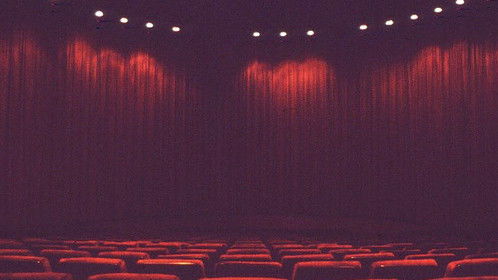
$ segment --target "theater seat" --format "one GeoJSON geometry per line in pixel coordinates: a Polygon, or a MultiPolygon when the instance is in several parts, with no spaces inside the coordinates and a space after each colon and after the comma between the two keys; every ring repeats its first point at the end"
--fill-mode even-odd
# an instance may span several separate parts
{"type": "Polygon", "coordinates": [[[217,251],[214,249],[181,249],[177,250],[176,254],[205,254],[209,256],[212,260],[216,259],[218,255],[217,251]]]}
{"type": "Polygon", "coordinates": [[[350,249],[354,248],[353,247],[352,245],[347,245],[332,243],[322,243],[317,245],[317,249],[321,250],[324,253],[326,253],[330,251],[331,250],[350,249]]]}
{"type": "Polygon", "coordinates": [[[268,254],[252,254],[254,255],[245,254],[237,255],[233,254],[231,255],[221,255],[219,259],[219,261],[272,261],[272,257],[268,254]]]}
{"type": "Polygon", "coordinates": [[[210,260],[209,257],[209,255],[205,254],[170,254],[166,255],[159,255],[158,258],[161,259],[194,259],[201,260],[206,263],[207,262],[210,260]]]}
{"type": "Polygon", "coordinates": [[[176,275],[158,274],[146,274],[126,273],[113,273],[109,274],[102,274],[94,275],[89,277],[88,280],[181,280],[176,275]]]}
{"type": "Polygon", "coordinates": [[[71,274],[64,273],[42,272],[40,273],[0,273],[0,280],[72,280],[72,278],[71,274]]]}
{"type": "Polygon", "coordinates": [[[465,256],[465,259],[470,259],[487,258],[498,258],[498,252],[494,252],[492,253],[488,253],[474,254],[465,256]]]}
{"type": "Polygon", "coordinates": [[[295,265],[292,277],[292,280],[333,280],[352,279],[356,279],[361,277],[361,263],[357,261],[312,261],[310,262],[300,262],[295,265]]]}
{"type": "Polygon", "coordinates": [[[268,249],[228,249],[225,254],[232,254],[237,255],[244,254],[248,254],[252,255],[257,254],[270,254],[270,250],[268,249]]]}
{"type": "Polygon", "coordinates": [[[97,257],[100,252],[117,251],[118,249],[118,247],[112,246],[80,246],[79,245],[78,250],[90,252],[92,256],[97,257]]]}
{"type": "Polygon", "coordinates": [[[90,253],[85,251],[67,250],[59,250],[45,249],[40,252],[40,256],[44,257],[48,259],[54,271],[58,271],[59,260],[63,258],[89,257],[91,257],[90,253]]]}
{"type": "Polygon", "coordinates": [[[322,254],[322,251],[318,249],[283,249],[278,251],[279,257],[282,258],[283,256],[296,255],[303,255],[318,254],[322,254]]]}
{"type": "Polygon", "coordinates": [[[49,260],[43,257],[28,256],[0,256],[0,273],[30,272],[52,272],[49,260]]]}
{"type": "Polygon", "coordinates": [[[436,261],[432,259],[425,259],[421,260],[399,260],[381,261],[375,262],[371,265],[371,269],[370,278],[386,278],[409,279],[426,279],[431,278],[438,277],[438,265],[436,261]]]}
{"type": "Polygon", "coordinates": [[[15,255],[20,256],[32,256],[33,254],[30,250],[26,249],[0,249],[0,256],[11,256],[15,255]]]}
{"type": "Polygon", "coordinates": [[[341,260],[342,260],[345,255],[357,254],[361,254],[372,253],[370,249],[333,249],[329,251],[329,255],[330,254],[334,256],[334,259],[341,260]]]}
{"type": "Polygon", "coordinates": [[[98,256],[98,257],[103,258],[109,258],[120,259],[124,261],[128,270],[133,270],[135,266],[137,261],[143,259],[148,259],[151,257],[146,253],[142,252],[122,251],[113,251],[109,252],[100,252],[98,256]]]}
{"type": "Polygon", "coordinates": [[[427,252],[430,254],[438,254],[451,253],[456,255],[459,259],[463,258],[467,255],[468,255],[470,251],[471,250],[466,247],[460,247],[456,248],[446,248],[436,249],[432,249],[427,252]]]}
{"type": "Polygon", "coordinates": [[[217,263],[215,267],[215,275],[218,277],[262,277],[279,278],[281,274],[282,265],[277,262],[261,262],[239,261],[227,261],[217,263]]]}
{"type": "Polygon", "coordinates": [[[498,276],[498,258],[485,258],[481,259],[467,259],[453,262],[449,263],[446,270],[445,277],[458,277],[481,276],[498,276]]]}
{"type": "Polygon", "coordinates": [[[126,267],[124,261],[120,259],[94,258],[88,257],[90,258],[64,258],[59,261],[58,269],[62,272],[67,273],[71,273],[74,280],[86,280],[89,276],[98,274],[126,272],[126,267]]]}
{"type": "Polygon", "coordinates": [[[476,276],[472,277],[448,277],[433,279],[431,280],[498,280],[498,276],[476,276]]]}
{"type": "Polygon", "coordinates": [[[157,258],[158,255],[164,255],[169,254],[169,249],[165,247],[134,247],[132,248],[127,248],[126,251],[137,252],[141,252],[149,254],[151,258],[157,258]]]}
{"type": "Polygon", "coordinates": [[[145,260],[138,260],[136,267],[136,272],[143,273],[155,273],[170,274],[178,276],[181,280],[196,280],[205,277],[205,269],[204,264],[201,260],[185,259],[147,259],[145,260]]]}
{"type": "Polygon", "coordinates": [[[286,280],[288,279],[279,278],[261,277],[215,277],[213,278],[203,278],[200,280],[286,280]]]}
{"type": "Polygon", "coordinates": [[[423,254],[409,255],[404,258],[407,260],[411,260],[430,259],[434,259],[438,264],[439,268],[439,272],[443,275],[445,271],[448,264],[453,261],[457,260],[457,258],[454,254],[450,253],[446,253],[444,254],[423,254]]]}
{"type": "Polygon", "coordinates": [[[361,263],[362,267],[362,275],[363,277],[367,277],[370,271],[370,268],[371,264],[377,261],[387,260],[391,260],[395,259],[395,257],[393,253],[368,253],[364,254],[357,254],[345,255],[343,259],[345,261],[358,261],[361,263]]]}
{"type": "Polygon", "coordinates": [[[290,278],[292,276],[293,268],[294,270],[294,265],[299,262],[314,261],[331,261],[334,259],[332,255],[326,254],[312,254],[310,255],[298,255],[286,256],[282,257],[281,261],[282,265],[282,276],[286,278],[290,278]]]}

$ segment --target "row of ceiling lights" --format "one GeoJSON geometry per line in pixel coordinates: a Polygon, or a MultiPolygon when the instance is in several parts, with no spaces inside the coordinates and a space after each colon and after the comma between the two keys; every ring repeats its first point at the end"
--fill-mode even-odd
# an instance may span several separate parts
{"type": "MultiPolygon", "coordinates": [[[[393,19],[387,19],[384,24],[387,26],[391,26],[395,24],[393,19]]],[[[99,18],[102,18],[104,15],[103,11],[97,10],[94,15],[99,18]]],[[[409,18],[413,21],[419,20],[419,16],[416,14],[412,14],[409,18]]],[[[154,28],[154,24],[151,22],[146,22],[145,25],[146,28],[150,29],[154,28]]],[[[123,24],[127,24],[129,21],[127,17],[122,17],[119,21],[123,24]]],[[[366,24],[362,24],[359,26],[359,30],[363,31],[368,29],[368,26],[366,24]]],[[[443,10],[441,7],[437,7],[434,9],[434,13],[439,14],[443,12],[443,10]]],[[[180,32],[181,28],[178,26],[174,26],[170,28],[174,32],[180,32]]],[[[308,30],[306,33],[307,36],[314,36],[316,31],[312,30],[308,30]]],[[[455,0],[455,4],[460,5],[464,5],[466,0],[455,0]]],[[[253,37],[260,37],[262,34],[258,31],[254,31],[252,34],[253,37]]],[[[279,34],[280,37],[285,37],[289,34],[282,30],[279,34]]]]}

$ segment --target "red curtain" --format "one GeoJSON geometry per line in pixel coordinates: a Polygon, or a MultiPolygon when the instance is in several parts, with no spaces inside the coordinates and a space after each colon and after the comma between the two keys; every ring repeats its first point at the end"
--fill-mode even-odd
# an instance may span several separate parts
{"type": "Polygon", "coordinates": [[[108,47],[84,36],[48,42],[29,32],[17,32],[15,36],[0,38],[0,201],[1,221],[11,228],[54,223],[106,221],[122,221],[130,218],[151,217],[196,211],[215,214],[219,216],[268,214],[297,215],[347,215],[371,218],[399,218],[425,222],[431,220],[438,222],[461,215],[464,219],[492,217],[496,185],[498,82],[498,46],[494,43],[458,43],[446,48],[438,46],[426,47],[416,55],[395,62],[378,58],[353,75],[348,75],[328,60],[318,57],[274,63],[253,60],[234,77],[220,70],[224,65],[211,66],[212,61],[195,61],[193,70],[178,62],[166,62],[144,51],[108,47]],[[193,77],[198,69],[212,70],[200,82],[193,77]],[[231,96],[213,92],[218,89],[227,90],[231,96]]]}
{"type": "Polygon", "coordinates": [[[360,215],[373,218],[404,218],[424,222],[454,218],[471,219],[472,214],[481,213],[483,219],[489,219],[488,214],[493,204],[486,196],[496,194],[496,171],[498,118],[498,46],[494,43],[472,43],[460,42],[446,48],[435,46],[423,48],[415,56],[396,62],[381,56],[354,75],[339,75],[341,71],[323,59],[287,60],[279,63],[251,62],[242,72],[237,86],[245,104],[244,139],[245,161],[240,172],[252,206],[261,201],[255,211],[284,213],[360,215]]]}
{"type": "Polygon", "coordinates": [[[83,37],[69,38],[53,49],[54,43],[46,45],[31,32],[19,32],[14,36],[0,41],[0,101],[1,107],[0,118],[2,181],[2,222],[7,221],[9,228],[37,224],[61,224],[67,222],[77,223],[81,221],[116,221],[139,217],[147,217],[167,214],[171,209],[180,208],[189,200],[190,180],[194,180],[189,168],[196,164],[194,152],[196,147],[193,111],[196,100],[195,91],[181,65],[166,65],[141,51],[120,52],[106,47],[83,37]]]}

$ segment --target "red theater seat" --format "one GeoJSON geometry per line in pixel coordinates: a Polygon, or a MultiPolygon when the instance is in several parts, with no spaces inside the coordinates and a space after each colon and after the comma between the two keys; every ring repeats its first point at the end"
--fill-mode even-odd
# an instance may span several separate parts
{"type": "Polygon", "coordinates": [[[86,280],[89,276],[98,274],[126,272],[126,266],[124,261],[120,259],[97,258],[93,258],[64,258],[59,261],[58,269],[62,272],[72,274],[74,280],[86,280]]]}
{"type": "Polygon", "coordinates": [[[296,255],[303,255],[318,254],[322,254],[322,251],[318,249],[283,249],[278,251],[279,257],[282,258],[283,256],[296,255]]]}
{"type": "Polygon", "coordinates": [[[381,253],[390,252],[394,254],[396,258],[403,259],[407,256],[409,255],[422,254],[422,251],[419,249],[410,249],[408,250],[391,250],[381,251],[381,253]]]}
{"type": "Polygon", "coordinates": [[[445,254],[423,254],[409,255],[404,258],[407,260],[411,260],[430,259],[434,259],[438,264],[440,272],[444,273],[445,270],[447,265],[451,262],[457,260],[457,257],[453,254],[447,253],[445,254]]]}
{"type": "Polygon", "coordinates": [[[134,247],[132,248],[127,248],[126,251],[139,252],[141,252],[149,254],[151,258],[157,258],[158,255],[164,255],[169,254],[169,249],[165,247],[134,247]]]}
{"type": "Polygon", "coordinates": [[[322,243],[317,245],[317,249],[321,250],[324,253],[326,253],[332,250],[348,249],[352,249],[354,247],[351,245],[347,245],[332,243],[322,243]]]}
{"type": "Polygon", "coordinates": [[[380,261],[376,262],[371,265],[371,271],[370,278],[387,278],[410,279],[427,279],[431,278],[438,277],[438,265],[435,260],[431,259],[427,259],[423,260],[400,260],[380,261]]]}
{"type": "Polygon", "coordinates": [[[498,280],[498,276],[476,276],[472,277],[448,277],[433,279],[431,280],[498,280]]]}
{"type": "Polygon", "coordinates": [[[176,254],[205,254],[209,256],[212,260],[216,259],[218,255],[216,250],[214,249],[181,249],[177,251],[176,254]]]}
{"type": "Polygon", "coordinates": [[[448,248],[436,249],[432,249],[427,252],[430,254],[440,254],[451,253],[457,255],[455,256],[460,259],[472,252],[466,247],[460,247],[458,248],[448,248]]]}
{"type": "Polygon", "coordinates": [[[217,263],[215,269],[215,275],[218,277],[265,277],[276,278],[280,277],[281,273],[282,265],[277,262],[260,262],[238,261],[228,261],[217,263]]]}
{"type": "Polygon", "coordinates": [[[158,259],[188,259],[199,260],[203,261],[204,265],[206,266],[209,262],[210,260],[209,255],[205,254],[169,254],[167,255],[160,255],[159,254],[158,259]]]}
{"type": "Polygon", "coordinates": [[[10,256],[14,255],[21,256],[32,256],[33,254],[30,250],[26,249],[0,249],[0,256],[10,256]]]}
{"type": "Polygon", "coordinates": [[[261,277],[215,277],[213,278],[203,278],[200,280],[288,280],[286,279],[279,278],[261,277]]]}
{"type": "Polygon", "coordinates": [[[85,251],[67,250],[59,250],[45,249],[40,252],[40,256],[44,257],[48,259],[52,267],[55,271],[59,270],[57,269],[59,262],[59,260],[63,258],[89,257],[91,257],[90,253],[85,251]]]}
{"type": "Polygon", "coordinates": [[[149,259],[147,260],[139,260],[137,263],[137,272],[142,273],[155,273],[170,274],[178,276],[181,280],[196,280],[205,277],[205,270],[203,262],[201,260],[185,259],[149,259]]]}
{"type": "Polygon", "coordinates": [[[234,255],[221,255],[219,259],[219,261],[272,261],[272,257],[268,254],[256,254],[252,255],[246,254],[238,255],[232,254],[234,255]]]}
{"type": "Polygon", "coordinates": [[[144,259],[148,259],[151,257],[146,253],[141,252],[121,251],[111,251],[109,252],[100,252],[98,256],[98,257],[103,258],[109,258],[120,259],[124,261],[126,265],[127,269],[134,269],[135,266],[138,260],[144,259]]]}
{"type": "Polygon", "coordinates": [[[268,249],[228,249],[225,254],[232,254],[237,255],[244,254],[248,254],[252,255],[257,254],[270,254],[270,250],[268,249]]]}
{"type": "Polygon", "coordinates": [[[118,249],[118,247],[110,246],[80,246],[79,245],[78,250],[90,252],[92,256],[96,257],[101,252],[113,251],[117,251],[118,249]]]}
{"type": "Polygon", "coordinates": [[[326,254],[312,254],[310,255],[298,255],[286,256],[282,257],[281,261],[282,265],[282,276],[286,278],[290,278],[292,276],[293,268],[294,270],[294,265],[299,262],[314,261],[332,261],[333,259],[332,255],[326,254]]]}
{"type": "Polygon", "coordinates": [[[180,280],[176,275],[158,274],[145,274],[125,273],[113,273],[109,274],[102,274],[94,275],[89,277],[88,280],[180,280]]]}
{"type": "Polygon", "coordinates": [[[371,250],[369,249],[333,249],[329,251],[330,254],[334,256],[335,259],[342,260],[345,255],[358,254],[366,254],[371,253],[371,250]]]}
{"type": "Polygon", "coordinates": [[[41,272],[37,273],[0,273],[0,280],[72,280],[72,278],[71,274],[61,273],[44,272],[41,272]]]}
{"type": "Polygon", "coordinates": [[[465,256],[465,259],[470,259],[487,258],[498,258],[498,252],[492,252],[494,253],[490,253],[474,254],[465,256]]]}
{"type": "Polygon", "coordinates": [[[70,247],[67,245],[49,244],[35,244],[31,246],[31,249],[38,254],[43,250],[47,249],[56,250],[70,250],[70,247]]]}
{"type": "Polygon", "coordinates": [[[445,277],[458,277],[481,276],[498,276],[498,258],[487,258],[482,259],[467,259],[453,262],[449,263],[446,270],[445,277]]]}
{"type": "Polygon", "coordinates": [[[49,260],[43,257],[26,256],[0,256],[0,273],[30,272],[52,272],[49,260]]]}
{"type": "Polygon", "coordinates": [[[365,278],[369,273],[371,264],[377,261],[387,260],[391,260],[395,259],[395,257],[393,253],[367,253],[365,254],[357,254],[345,255],[343,259],[345,261],[358,261],[361,263],[362,267],[362,273],[365,278]]]}
{"type": "Polygon", "coordinates": [[[175,252],[180,249],[185,248],[190,244],[183,242],[158,242],[156,243],[151,243],[144,245],[147,247],[152,247],[169,248],[167,249],[171,252],[175,252]]]}
{"type": "Polygon", "coordinates": [[[194,244],[187,246],[187,249],[214,249],[218,251],[216,252],[220,252],[223,250],[227,248],[227,244],[223,243],[198,243],[194,244]]]}
{"type": "Polygon", "coordinates": [[[354,279],[361,277],[361,263],[357,261],[314,261],[310,262],[300,262],[295,265],[292,277],[292,280],[331,280],[354,279]]]}

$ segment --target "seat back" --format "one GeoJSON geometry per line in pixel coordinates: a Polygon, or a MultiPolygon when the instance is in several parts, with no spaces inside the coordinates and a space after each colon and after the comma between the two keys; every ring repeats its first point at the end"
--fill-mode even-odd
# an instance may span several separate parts
{"type": "Polygon", "coordinates": [[[33,273],[0,273],[0,280],[72,280],[72,278],[71,274],[64,273],[42,272],[37,272],[33,273]]]}
{"type": "Polygon", "coordinates": [[[126,273],[114,273],[110,274],[102,274],[94,275],[89,277],[88,280],[181,280],[176,275],[158,274],[146,274],[126,273]]]}
{"type": "Polygon", "coordinates": [[[135,267],[137,261],[143,259],[148,259],[151,257],[146,253],[141,252],[123,251],[111,251],[109,252],[100,252],[98,256],[98,257],[103,258],[109,258],[120,259],[124,261],[126,265],[127,269],[133,271],[135,267]]]}
{"type": "Polygon", "coordinates": [[[126,251],[136,252],[140,252],[149,254],[151,258],[157,258],[158,255],[164,255],[169,254],[169,249],[165,247],[133,247],[131,248],[127,248],[126,251]]]}
{"type": "Polygon", "coordinates": [[[21,256],[33,256],[33,252],[27,249],[0,249],[0,255],[5,256],[10,256],[14,255],[21,256]]]}
{"type": "Polygon", "coordinates": [[[393,253],[368,253],[364,254],[357,254],[345,255],[343,259],[345,261],[358,261],[361,263],[362,267],[362,275],[363,277],[367,277],[370,272],[370,268],[371,264],[377,261],[386,260],[391,260],[395,259],[395,257],[393,253]]]}
{"type": "Polygon", "coordinates": [[[481,259],[468,259],[457,261],[452,262],[448,264],[445,274],[445,277],[458,277],[481,276],[498,276],[498,258],[483,258],[481,259]]]}
{"type": "Polygon", "coordinates": [[[178,276],[181,280],[196,280],[205,277],[205,269],[204,264],[201,260],[189,259],[146,259],[144,260],[139,260],[136,265],[137,272],[142,273],[154,273],[169,274],[178,276]]]}
{"type": "Polygon", "coordinates": [[[113,251],[117,251],[118,249],[118,247],[112,246],[80,246],[79,245],[78,250],[90,252],[92,256],[97,257],[100,252],[113,251]]]}
{"type": "Polygon", "coordinates": [[[296,255],[286,256],[282,257],[281,261],[282,265],[282,276],[289,279],[292,275],[293,270],[296,263],[300,262],[313,261],[332,261],[334,258],[329,254],[313,254],[309,255],[296,255]]]}
{"type": "Polygon", "coordinates": [[[292,277],[292,280],[334,280],[351,279],[360,278],[361,274],[361,263],[357,261],[312,261],[310,262],[300,262],[295,265],[292,277]]]}
{"type": "Polygon", "coordinates": [[[64,258],[60,259],[59,263],[58,268],[61,272],[67,273],[71,273],[74,280],[86,280],[89,276],[98,274],[113,273],[117,273],[126,272],[126,266],[124,261],[120,259],[99,258],[87,257],[81,258],[64,258]]]}
{"type": "Polygon", "coordinates": [[[251,254],[253,255],[247,254],[242,254],[238,255],[234,254],[226,254],[220,256],[219,261],[272,261],[272,259],[271,255],[267,254],[251,254]]]}
{"type": "Polygon", "coordinates": [[[280,277],[281,273],[282,265],[277,262],[261,262],[239,261],[224,261],[216,264],[215,269],[215,275],[218,277],[269,277],[276,278],[280,277]]]}
{"type": "Polygon", "coordinates": [[[259,249],[258,248],[256,249],[228,249],[225,254],[233,254],[235,255],[248,254],[252,255],[257,254],[271,254],[270,250],[268,249],[263,248],[259,249]]]}
{"type": "Polygon", "coordinates": [[[0,256],[0,273],[30,272],[52,272],[49,260],[43,257],[26,256],[0,256]]]}
{"type": "Polygon", "coordinates": [[[48,259],[54,271],[58,271],[59,260],[63,258],[87,257],[91,257],[90,253],[86,251],[66,250],[45,249],[40,252],[40,256],[44,257],[48,259]]]}
{"type": "Polygon", "coordinates": [[[370,278],[386,278],[409,279],[417,280],[418,279],[427,279],[434,278],[438,276],[438,265],[436,261],[432,259],[423,259],[421,260],[399,260],[381,261],[375,262],[371,265],[371,269],[370,278]]]}

